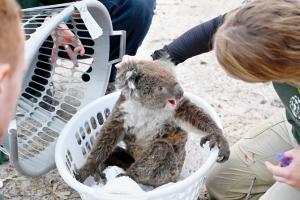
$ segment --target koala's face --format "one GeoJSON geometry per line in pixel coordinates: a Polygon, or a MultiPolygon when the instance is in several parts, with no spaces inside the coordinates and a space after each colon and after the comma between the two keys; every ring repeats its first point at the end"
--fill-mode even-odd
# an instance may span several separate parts
{"type": "Polygon", "coordinates": [[[183,91],[171,69],[159,62],[155,61],[142,61],[140,62],[136,62],[128,63],[124,66],[119,69],[118,70],[116,83],[118,88],[122,90],[123,93],[130,98],[140,102],[144,106],[148,108],[153,109],[169,108],[174,109],[179,101],[183,95],[183,91]]]}

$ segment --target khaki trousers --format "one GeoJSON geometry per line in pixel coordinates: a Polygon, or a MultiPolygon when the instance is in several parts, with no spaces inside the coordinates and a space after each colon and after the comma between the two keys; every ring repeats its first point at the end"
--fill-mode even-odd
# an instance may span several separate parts
{"type": "Polygon", "coordinates": [[[284,112],[279,112],[264,123],[247,133],[241,140],[231,147],[231,154],[229,160],[222,164],[216,163],[207,178],[206,185],[208,191],[210,195],[211,199],[227,200],[248,199],[277,200],[300,200],[300,191],[286,184],[280,183],[274,181],[271,174],[265,167],[264,162],[268,160],[274,163],[278,163],[275,158],[276,154],[280,152],[284,152],[294,148],[300,148],[292,134],[291,130],[292,126],[288,123],[284,112]]]}

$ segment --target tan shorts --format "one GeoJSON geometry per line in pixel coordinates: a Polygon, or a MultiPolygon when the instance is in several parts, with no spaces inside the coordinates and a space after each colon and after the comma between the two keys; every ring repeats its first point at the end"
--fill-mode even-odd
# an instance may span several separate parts
{"type": "Polygon", "coordinates": [[[227,200],[244,199],[283,200],[295,200],[300,199],[300,191],[286,184],[275,182],[270,173],[266,168],[264,164],[267,160],[277,164],[275,157],[278,152],[283,152],[295,148],[300,148],[292,134],[291,129],[291,125],[288,123],[284,112],[275,115],[266,122],[247,133],[241,140],[231,147],[231,154],[229,160],[222,164],[216,164],[207,178],[206,185],[208,191],[210,195],[211,199],[227,200]]]}

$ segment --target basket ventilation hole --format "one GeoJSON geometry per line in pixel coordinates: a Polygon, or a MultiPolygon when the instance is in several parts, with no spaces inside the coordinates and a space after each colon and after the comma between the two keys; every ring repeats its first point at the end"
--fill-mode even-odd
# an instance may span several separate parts
{"type": "Polygon", "coordinates": [[[104,119],[103,118],[102,113],[99,112],[97,115],[97,119],[100,126],[101,125],[104,123],[104,119]]]}
{"type": "Polygon", "coordinates": [[[71,172],[70,168],[67,162],[65,163],[67,167],[67,168],[69,171],[70,172],[71,172]]]}
{"type": "Polygon", "coordinates": [[[81,91],[77,89],[73,88],[69,88],[68,91],[68,93],[69,95],[78,99],[83,99],[84,98],[84,94],[83,91],[81,91]]]}
{"type": "Polygon", "coordinates": [[[70,96],[66,96],[64,99],[64,100],[66,103],[71,105],[75,107],[79,107],[81,105],[80,101],[75,98],[70,96]]]}
{"type": "Polygon", "coordinates": [[[34,136],[33,139],[34,141],[45,147],[48,146],[48,142],[47,142],[36,136],[34,136]]]}
{"type": "Polygon", "coordinates": [[[95,142],[95,140],[94,136],[91,136],[90,141],[92,146],[94,146],[95,142]]]}
{"type": "Polygon", "coordinates": [[[82,153],[84,157],[86,157],[87,153],[84,147],[81,147],[82,153]]]}
{"type": "Polygon", "coordinates": [[[55,113],[64,120],[67,121],[71,119],[72,115],[71,115],[67,113],[62,110],[59,110],[55,113]]]}
{"type": "Polygon", "coordinates": [[[46,134],[42,132],[39,132],[38,135],[40,138],[49,142],[53,142],[54,140],[54,139],[50,137],[46,134]]]}
{"type": "Polygon", "coordinates": [[[25,90],[25,91],[31,95],[35,96],[36,97],[41,97],[41,93],[37,91],[32,89],[32,88],[27,87],[25,90]]]}
{"type": "Polygon", "coordinates": [[[38,121],[31,118],[28,118],[27,116],[26,121],[27,122],[33,126],[36,127],[42,127],[42,124],[38,121]]]}
{"type": "Polygon", "coordinates": [[[106,120],[109,116],[110,114],[110,109],[108,108],[107,107],[104,111],[105,116],[106,120]]]}
{"type": "Polygon", "coordinates": [[[80,131],[80,133],[82,140],[85,140],[86,136],[83,128],[81,126],[80,131]]]}
{"type": "Polygon", "coordinates": [[[46,95],[44,96],[43,97],[43,101],[44,101],[49,104],[54,106],[58,106],[59,104],[59,102],[50,97],[51,96],[46,95]]]}
{"type": "Polygon", "coordinates": [[[97,124],[95,118],[93,117],[91,117],[90,122],[93,129],[96,129],[97,128],[97,124]]]}
{"type": "Polygon", "coordinates": [[[27,119],[29,118],[25,119],[25,120],[18,123],[17,121],[17,126],[21,128],[20,129],[23,135],[24,134],[28,136],[32,135],[32,132],[36,132],[37,130],[37,129],[34,124],[30,123],[31,122],[27,119]]]}
{"type": "Polygon", "coordinates": [[[88,67],[90,68],[85,72],[88,73],[92,72],[92,67],[88,67]]]}
{"type": "Polygon", "coordinates": [[[19,151],[20,155],[25,154],[23,156],[28,158],[33,157],[35,157],[31,154],[26,150],[25,151],[23,147],[19,147],[19,151]]]}
{"type": "Polygon", "coordinates": [[[75,177],[76,172],[74,171],[76,170],[72,170],[73,174],[73,177],[75,177]]]}
{"type": "Polygon", "coordinates": [[[88,135],[89,134],[91,133],[91,129],[88,122],[85,122],[85,129],[88,135]]]}
{"type": "Polygon", "coordinates": [[[65,103],[62,103],[61,106],[62,109],[67,112],[71,114],[75,114],[77,111],[75,108],[65,103]]]}
{"type": "MultiPolygon", "coordinates": [[[[39,61],[48,62],[50,61],[50,57],[45,55],[42,55],[42,54],[38,56],[38,59],[39,61]]],[[[40,83],[39,81],[38,83],[40,83]]]]}
{"type": "Polygon", "coordinates": [[[19,134],[17,136],[19,140],[20,138],[21,141],[20,142],[22,142],[22,140],[28,140],[26,139],[29,139],[25,136],[27,135],[19,134]]]}
{"type": "Polygon", "coordinates": [[[30,141],[29,139],[28,144],[32,146],[35,150],[42,151],[44,150],[44,148],[38,145],[31,140],[30,141]]]}
{"type": "Polygon", "coordinates": [[[53,68],[52,65],[49,64],[44,62],[38,61],[36,64],[36,67],[37,65],[38,69],[42,69],[43,71],[48,72],[48,73],[52,71],[53,68]]]}
{"type": "Polygon", "coordinates": [[[77,131],[75,135],[78,145],[79,144],[80,146],[82,142],[80,137],[77,131]]]}
{"type": "Polygon", "coordinates": [[[29,82],[29,86],[34,89],[41,92],[45,91],[45,87],[41,85],[34,82],[29,82]]]}
{"type": "Polygon", "coordinates": [[[58,133],[47,127],[44,127],[43,130],[45,133],[51,137],[57,138],[59,135],[58,133]]]}
{"type": "Polygon", "coordinates": [[[88,74],[84,73],[82,76],[82,80],[85,82],[91,81],[90,80],[90,76],[88,74]]]}
{"type": "Polygon", "coordinates": [[[26,130],[20,127],[20,132],[25,135],[28,136],[32,136],[32,132],[26,130]]]}
{"type": "Polygon", "coordinates": [[[67,154],[71,162],[72,160],[73,162],[72,154],[71,156],[70,150],[67,150],[67,154]]]}
{"type": "Polygon", "coordinates": [[[91,146],[88,141],[87,143],[86,141],[85,145],[89,153],[90,150],[91,152],[91,146]]]}
{"type": "Polygon", "coordinates": [[[26,93],[22,93],[22,96],[25,97],[25,98],[33,103],[37,103],[37,99],[26,93]]]}
{"type": "Polygon", "coordinates": [[[55,107],[52,106],[44,102],[39,102],[39,106],[47,111],[52,112],[54,112],[55,111],[55,107]]]}
{"type": "Polygon", "coordinates": [[[23,144],[23,148],[25,148],[29,153],[34,154],[38,154],[39,152],[39,151],[26,144],[23,144]]]}
{"type": "Polygon", "coordinates": [[[70,166],[71,168],[71,163],[67,155],[66,154],[66,159],[69,167],[70,166]]]}

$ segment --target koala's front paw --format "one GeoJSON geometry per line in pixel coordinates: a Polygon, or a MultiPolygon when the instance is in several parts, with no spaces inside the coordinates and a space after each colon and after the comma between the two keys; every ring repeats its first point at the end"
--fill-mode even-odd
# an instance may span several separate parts
{"type": "Polygon", "coordinates": [[[101,181],[105,184],[107,183],[107,179],[105,173],[101,172],[95,172],[94,175],[94,181],[98,183],[101,181]]]}
{"type": "Polygon", "coordinates": [[[99,165],[96,169],[93,165],[91,168],[91,165],[86,165],[76,171],[75,178],[79,181],[83,183],[89,176],[93,176],[94,177],[94,181],[97,182],[103,181],[105,184],[107,180],[106,177],[106,176],[103,172],[103,170],[102,165],[99,165]]]}
{"type": "Polygon", "coordinates": [[[86,178],[92,174],[91,170],[84,167],[76,171],[75,177],[76,179],[77,180],[82,183],[86,180],[86,178]]]}
{"type": "Polygon", "coordinates": [[[201,138],[200,144],[202,148],[204,143],[205,144],[208,140],[209,142],[209,146],[211,150],[217,143],[218,149],[219,147],[219,152],[217,162],[221,162],[220,163],[228,160],[230,154],[230,150],[229,145],[227,141],[223,135],[215,134],[210,134],[201,138]]]}

